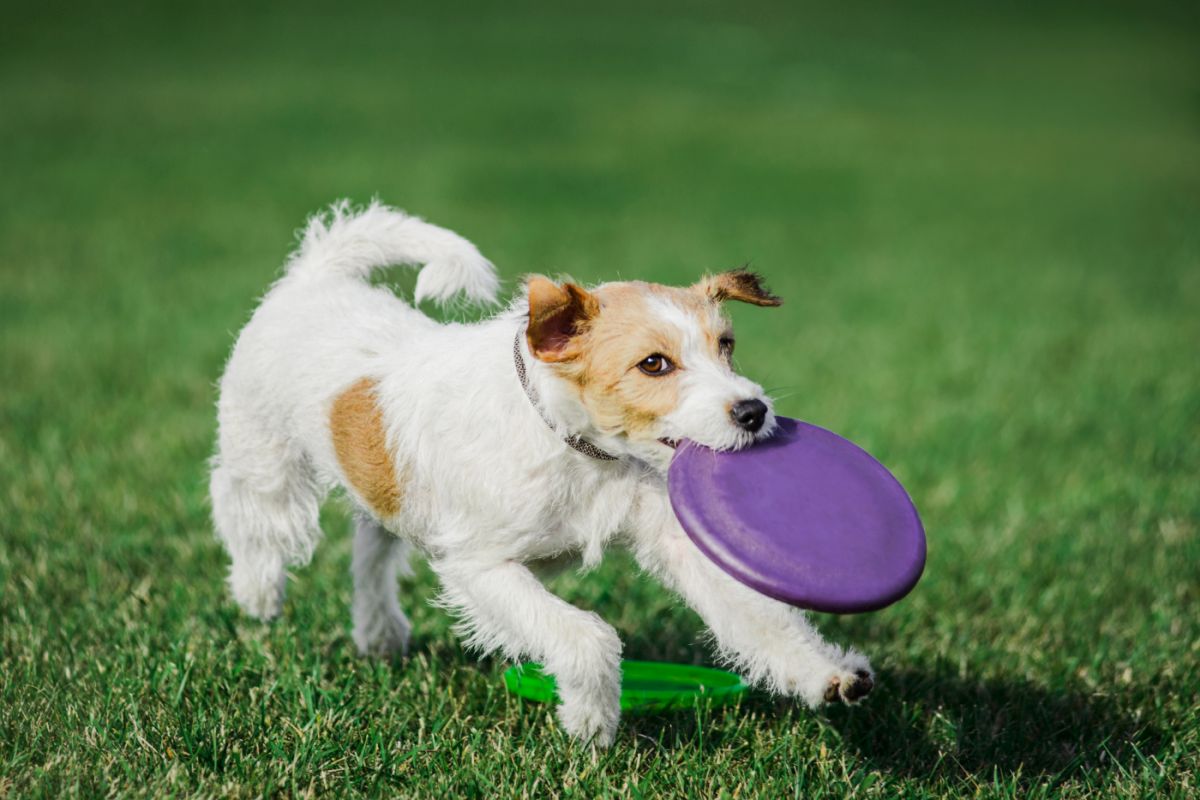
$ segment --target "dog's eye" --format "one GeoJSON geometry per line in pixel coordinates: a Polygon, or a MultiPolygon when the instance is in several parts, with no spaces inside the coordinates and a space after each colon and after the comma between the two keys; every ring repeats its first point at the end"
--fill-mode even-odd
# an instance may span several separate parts
{"type": "Polygon", "coordinates": [[[674,370],[675,366],[668,358],[660,354],[654,354],[647,357],[638,363],[637,367],[643,373],[650,376],[662,376],[674,370]]]}
{"type": "Polygon", "coordinates": [[[733,336],[722,336],[718,342],[719,352],[726,357],[731,357],[734,349],[735,342],[733,336]]]}

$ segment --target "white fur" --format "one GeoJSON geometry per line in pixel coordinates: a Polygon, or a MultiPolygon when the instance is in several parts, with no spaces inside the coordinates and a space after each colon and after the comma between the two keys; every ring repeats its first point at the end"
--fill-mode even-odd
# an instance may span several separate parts
{"type": "Polygon", "coordinates": [[[682,356],[688,368],[679,376],[683,382],[682,401],[675,411],[664,417],[662,435],[672,439],[689,438],[719,450],[742,448],[760,438],[768,437],[777,427],[771,400],[758,385],[733,371],[725,360],[713,354],[707,345],[700,321],[666,299],[654,297],[649,300],[658,317],[670,322],[678,331],[682,345],[682,356]],[[762,428],[754,434],[730,424],[728,409],[735,401],[754,397],[765,402],[769,410],[762,428]]]}
{"type": "MultiPolygon", "coordinates": [[[[406,561],[407,540],[425,551],[443,586],[442,603],[457,613],[472,646],[542,661],[558,681],[562,702],[558,717],[568,734],[607,746],[617,728],[621,643],[614,629],[596,615],[571,606],[549,592],[526,566],[538,560],[579,552],[588,566],[597,563],[606,544],[619,538],[631,547],[641,565],[661,578],[703,617],[723,655],[753,680],[816,706],[833,684],[855,681],[855,671],[871,671],[865,658],[824,642],[800,612],[754,592],[726,575],[692,545],[670,510],[664,477],[671,451],[664,445],[633,445],[619,436],[599,436],[582,406],[548,367],[524,350],[529,377],[555,430],[549,428],[519,386],[510,352],[528,309],[523,301],[479,324],[437,324],[390,292],[364,282],[372,269],[397,262],[426,264],[418,279],[416,298],[491,300],[499,286],[492,266],[466,239],[376,203],[357,214],[342,203],[309,223],[299,249],[240,335],[220,383],[218,452],[213,461],[211,488],[215,525],[233,560],[229,580],[234,597],[249,614],[268,620],[281,611],[287,567],[306,564],[320,537],[317,509],[329,490],[342,485],[361,511],[354,543],[354,639],[363,653],[404,652],[411,628],[396,599],[396,573],[406,561]],[[333,398],[364,377],[374,379],[390,450],[406,475],[401,510],[394,518],[377,519],[348,483],[333,450],[328,421],[333,398]],[[620,460],[595,461],[564,445],[561,433],[587,435],[620,460]]],[[[665,304],[655,310],[679,326],[690,368],[679,409],[664,419],[662,436],[691,438],[716,447],[742,447],[754,438],[728,420],[727,403],[742,396],[763,397],[761,389],[700,349],[699,330],[683,311],[665,304]]]]}
{"type": "Polygon", "coordinates": [[[377,268],[396,264],[423,265],[415,289],[415,300],[420,303],[428,298],[444,304],[461,291],[471,302],[492,303],[500,285],[494,268],[471,243],[451,231],[426,223],[418,218],[400,213],[376,201],[356,213],[345,200],[333,205],[327,214],[316,215],[310,219],[298,249],[287,266],[288,274],[295,277],[313,276],[323,278],[335,273],[365,279],[377,268]]]}

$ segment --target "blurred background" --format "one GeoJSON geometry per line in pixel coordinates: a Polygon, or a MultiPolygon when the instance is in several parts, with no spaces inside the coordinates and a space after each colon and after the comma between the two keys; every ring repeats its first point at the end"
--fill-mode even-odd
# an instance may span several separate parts
{"type": "MultiPolygon", "coordinates": [[[[1183,793],[1195,789],[1200,665],[1200,10],[1195,3],[749,3],[264,4],[44,3],[5,7],[0,43],[0,792],[432,793],[645,792],[947,795],[962,792],[1183,793]],[[237,331],[276,274],[306,216],[339,198],[380,199],[463,233],[497,264],[511,292],[526,272],[691,283],[702,273],[750,262],[787,301],[780,310],[735,308],[740,368],[775,392],[782,411],[843,433],[895,470],[924,514],[931,549],[926,576],[910,598],[879,614],[821,621],[828,633],[875,656],[883,687],[866,708],[817,715],[761,696],[728,713],[631,721],[599,764],[565,742],[544,708],[516,703],[499,689],[500,663],[461,652],[426,570],[405,583],[405,603],[417,626],[413,660],[379,665],[356,660],[348,635],[347,515],[336,501],[324,513],[329,544],[293,581],[287,616],[269,629],[242,619],[223,594],[224,558],[208,524],[205,461],[213,449],[215,382],[237,331]]],[[[709,661],[698,621],[618,555],[593,575],[560,577],[554,588],[615,622],[633,658],[709,661]]]]}

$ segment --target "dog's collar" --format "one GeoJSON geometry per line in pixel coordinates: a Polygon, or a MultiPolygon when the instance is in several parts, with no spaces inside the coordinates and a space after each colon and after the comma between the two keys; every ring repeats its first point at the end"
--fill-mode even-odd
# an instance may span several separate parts
{"type": "MultiPolygon", "coordinates": [[[[536,392],[529,380],[523,356],[521,351],[523,328],[519,328],[514,339],[513,350],[513,355],[516,372],[523,390],[530,402],[548,427],[555,428],[539,404],[536,392]]],[[[562,439],[568,446],[581,453],[594,459],[604,461],[614,461],[619,459],[583,438],[577,435],[568,435],[562,439]]]]}

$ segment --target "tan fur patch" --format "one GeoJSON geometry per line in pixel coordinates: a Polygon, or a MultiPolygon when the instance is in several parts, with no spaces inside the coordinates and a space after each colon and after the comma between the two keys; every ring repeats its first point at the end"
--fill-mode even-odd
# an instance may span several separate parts
{"type": "Polygon", "coordinates": [[[383,417],[375,398],[375,381],[364,377],[334,399],[330,415],[330,428],[336,455],[348,481],[362,498],[382,518],[394,516],[400,509],[403,492],[392,456],[387,446],[383,417]]]}
{"type": "Polygon", "coordinates": [[[744,268],[739,268],[707,277],[694,287],[716,302],[735,300],[761,306],[779,306],[783,301],[766,288],[760,275],[744,268]]]}
{"type": "Polygon", "coordinates": [[[541,360],[550,362],[568,360],[573,357],[572,340],[589,320],[599,312],[599,304],[595,297],[579,286],[571,283],[559,285],[541,276],[532,276],[527,283],[529,318],[526,335],[531,352],[541,360]]]}

